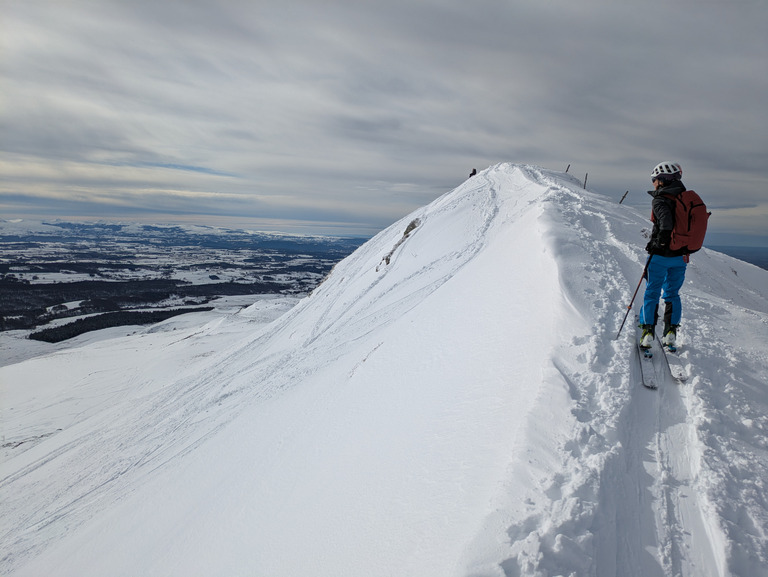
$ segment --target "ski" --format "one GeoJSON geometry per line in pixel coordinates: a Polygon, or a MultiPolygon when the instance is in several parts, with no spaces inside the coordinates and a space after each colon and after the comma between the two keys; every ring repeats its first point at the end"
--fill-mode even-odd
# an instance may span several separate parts
{"type": "Polygon", "coordinates": [[[639,325],[639,320],[636,316],[636,339],[641,371],[642,384],[647,388],[652,389],[658,389],[658,383],[653,363],[653,349],[646,349],[640,346],[642,334],[642,330],[639,325]]]}
{"type": "Polygon", "coordinates": [[[677,353],[679,347],[672,348],[663,345],[657,335],[657,341],[662,351],[663,351],[666,364],[672,377],[679,382],[683,382],[687,380],[688,377],[687,372],[680,358],[677,353]]]}

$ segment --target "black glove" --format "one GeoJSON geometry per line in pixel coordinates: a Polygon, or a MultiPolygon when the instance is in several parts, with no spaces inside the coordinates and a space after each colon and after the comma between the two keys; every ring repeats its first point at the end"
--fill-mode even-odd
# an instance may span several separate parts
{"type": "Polygon", "coordinates": [[[662,252],[666,251],[669,247],[671,240],[672,230],[663,230],[659,232],[657,240],[657,246],[659,251],[662,252]]]}
{"type": "Polygon", "coordinates": [[[660,231],[657,236],[651,239],[646,247],[646,251],[650,254],[662,254],[667,251],[671,240],[671,231],[660,231]]]}

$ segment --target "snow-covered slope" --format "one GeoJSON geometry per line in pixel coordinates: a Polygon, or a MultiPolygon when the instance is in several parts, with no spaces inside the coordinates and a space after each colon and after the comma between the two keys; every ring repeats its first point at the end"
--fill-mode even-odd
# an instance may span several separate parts
{"type": "Polygon", "coordinates": [[[657,392],[641,388],[631,328],[613,340],[644,263],[646,216],[583,189],[566,175],[528,166],[495,165],[376,236],[340,264],[314,293],[268,325],[260,308],[198,327],[148,331],[0,368],[4,454],[0,484],[0,572],[15,575],[178,575],[339,576],[696,575],[768,576],[766,480],[768,476],[768,272],[706,249],[694,255],[684,289],[683,357],[691,376],[684,386],[666,378],[657,392]]]}

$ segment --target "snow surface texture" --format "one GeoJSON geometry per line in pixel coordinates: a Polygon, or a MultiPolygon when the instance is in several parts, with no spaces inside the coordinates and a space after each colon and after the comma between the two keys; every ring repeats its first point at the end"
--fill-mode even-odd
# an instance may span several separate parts
{"type": "Polygon", "coordinates": [[[707,249],[693,256],[683,291],[682,359],[690,375],[686,385],[676,384],[658,364],[659,390],[642,388],[632,327],[613,340],[643,267],[648,217],[584,189],[567,175],[528,166],[503,164],[491,167],[376,236],[340,264],[314,293],[268,324],[263,301],[240,314],[173,331],[162,327],[55,353],[1,368],[3,457],[0,487],[0,573],[14,575],[311,576],[682,576],[768,576],[768,272],[707,249]]]}

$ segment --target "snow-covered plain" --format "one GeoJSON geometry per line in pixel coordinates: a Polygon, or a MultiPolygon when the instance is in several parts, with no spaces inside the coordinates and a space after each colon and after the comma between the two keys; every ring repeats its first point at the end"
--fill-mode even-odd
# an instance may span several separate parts
{"type": "Polygon", "coordinates": [[[21,576],[401,576],[768,576],[768,272],[707,249],[693,255],[683,292],[682,356],[690,374],[684,386],[672,381],[657,358],[658,391],[642,388],[631,326],[614,339],[644,264],[648,216],[583,189],[567,175],[529,166],[503,164],[491,167],[376,236],[341,263],[312,295],[295,304],[279,299],[196,325],[164,323],[129,336],[89,343],[0,368],[3,450],[0,480],[0,573],[21,576]]]}

